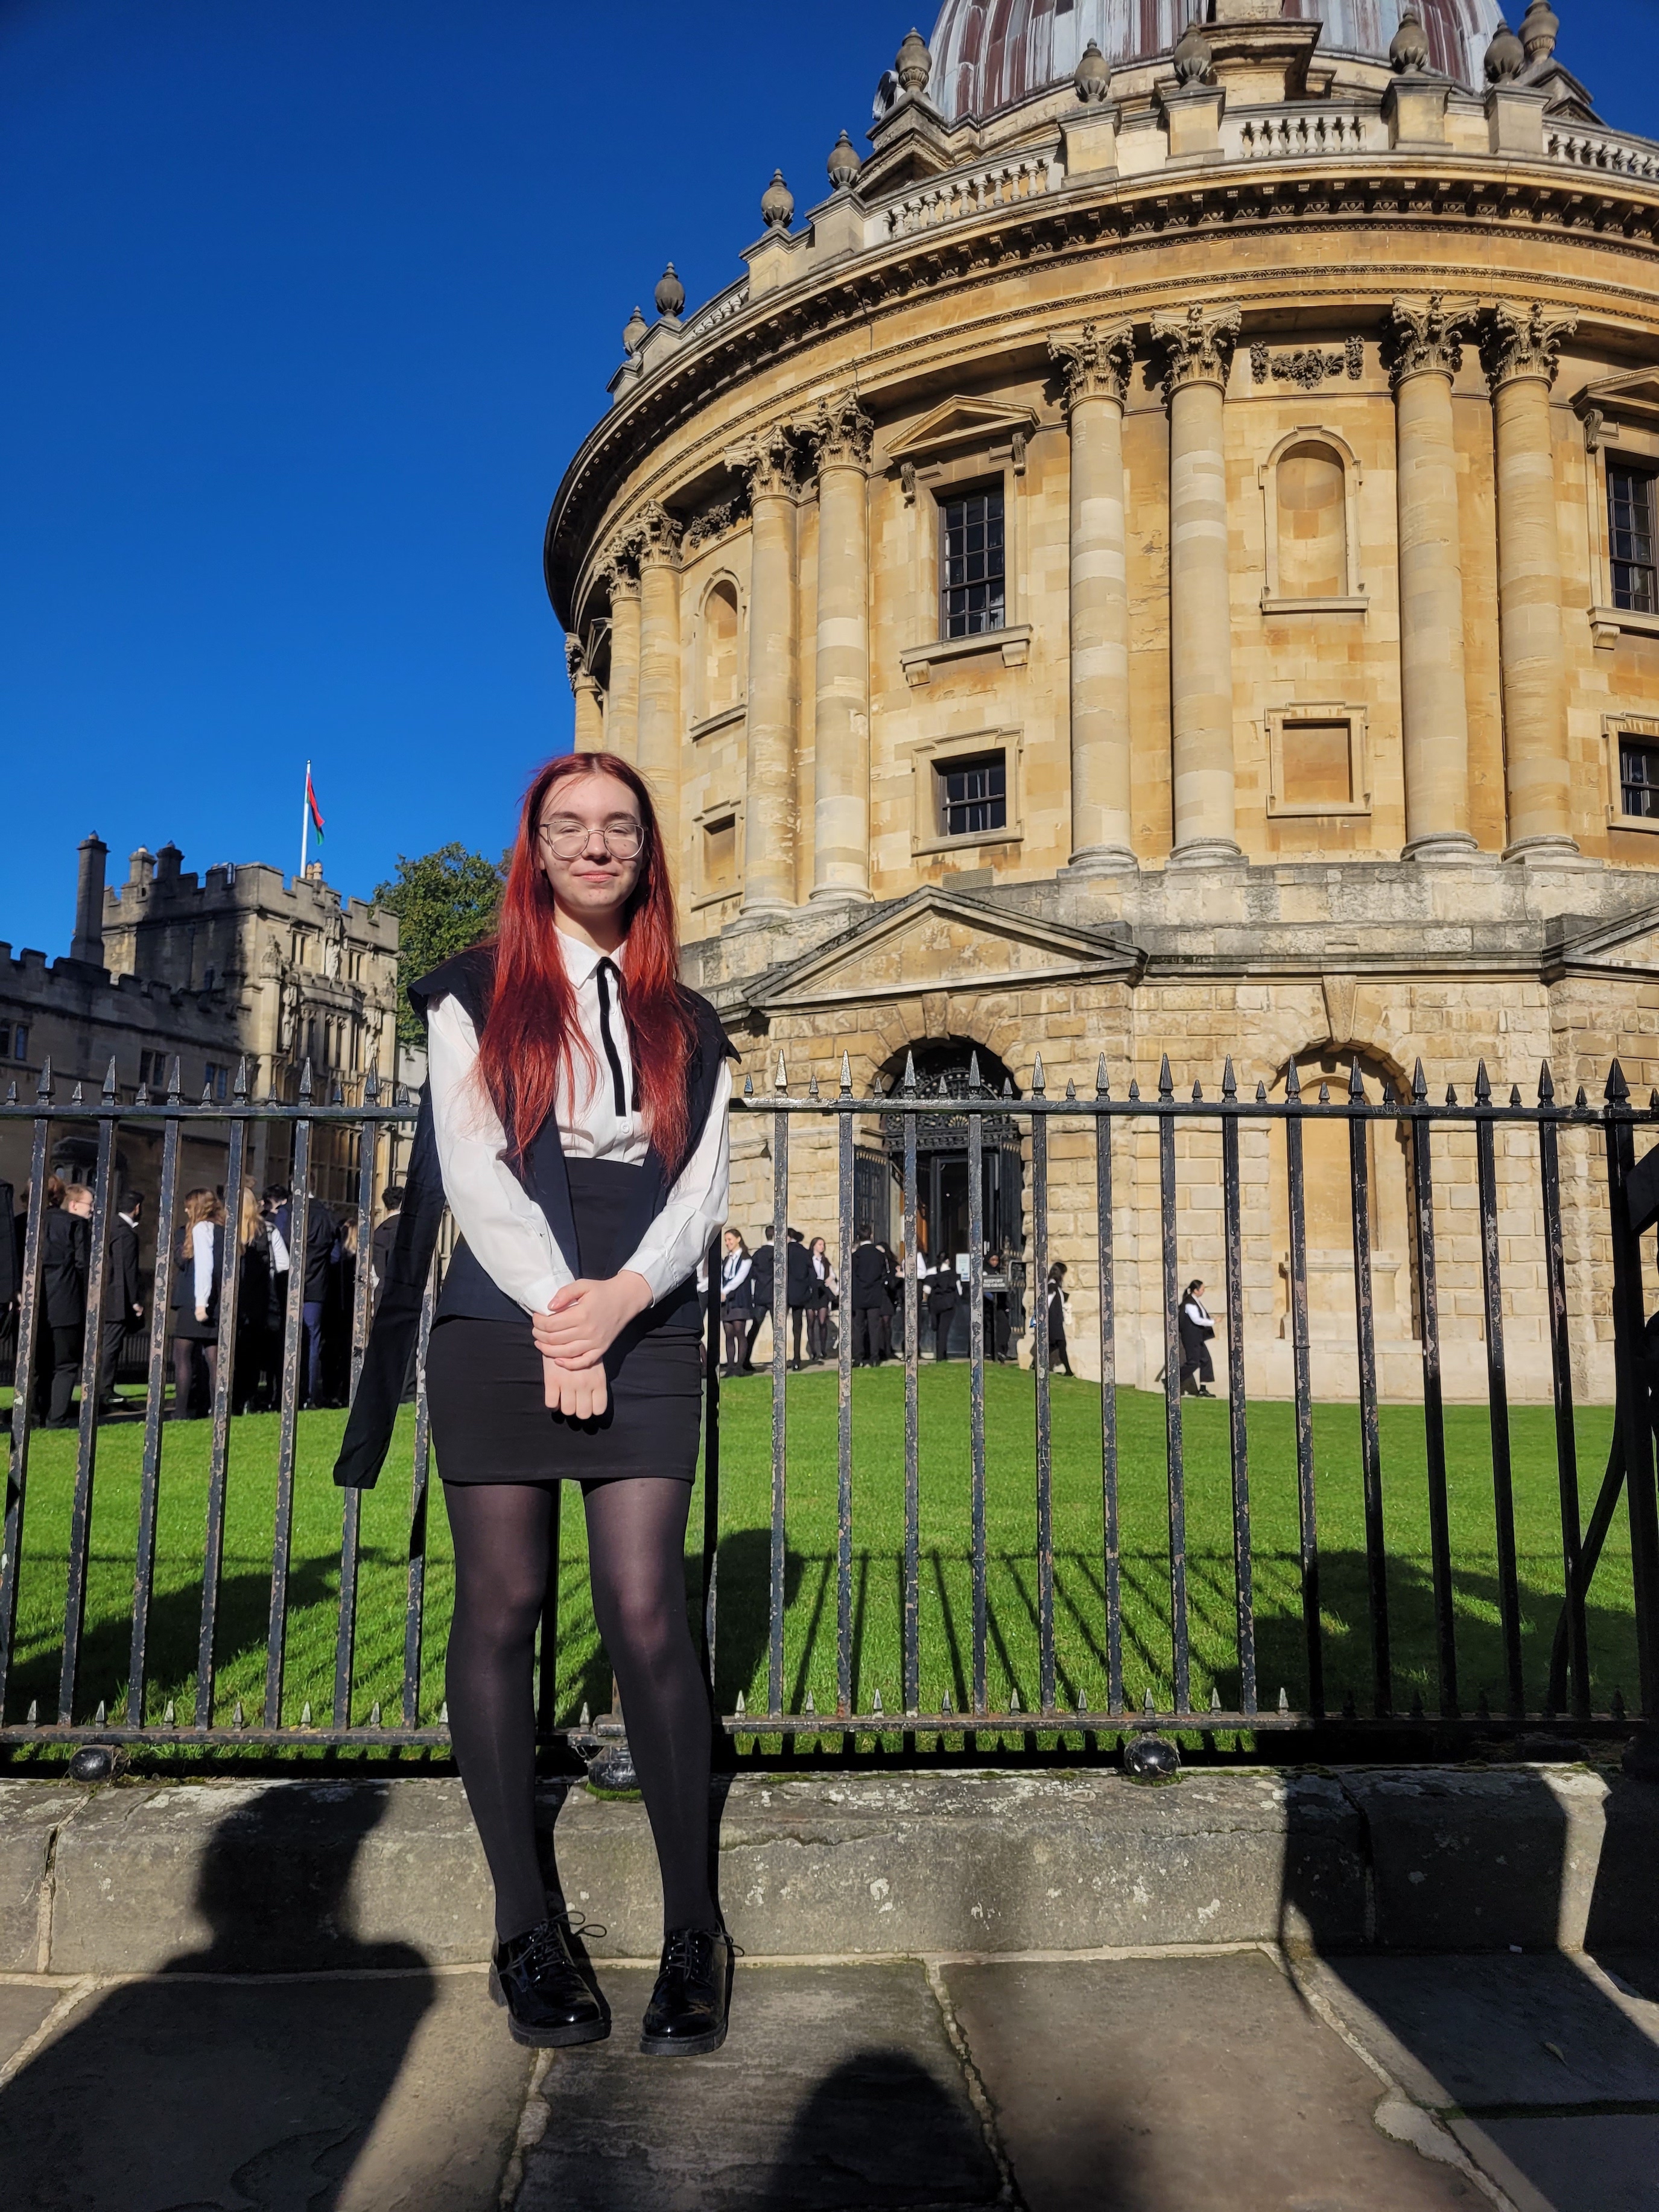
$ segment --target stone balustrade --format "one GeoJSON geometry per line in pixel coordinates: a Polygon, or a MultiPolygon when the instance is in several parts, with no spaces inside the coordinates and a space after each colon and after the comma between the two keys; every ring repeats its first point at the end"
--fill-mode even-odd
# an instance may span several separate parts
{"type": "Polygon", "coordinates": [[[1062,187],[1066,178],[1057,149],[1025,153],[1012,158],[950,173],[871,211],[866,228],[866,244],[872,246],[1037,198],[1062,187]]]}

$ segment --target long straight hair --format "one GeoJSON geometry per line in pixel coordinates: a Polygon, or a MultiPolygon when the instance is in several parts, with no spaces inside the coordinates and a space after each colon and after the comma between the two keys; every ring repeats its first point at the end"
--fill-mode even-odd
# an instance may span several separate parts
{"type": "Polygon", "coordinates": [[[623,784],[636,802],[644,832],[639,878],[625,912],[627,939],[622,959],[623,1004],[643,1118],[667,1175],[676,1173],[689,1149],[689,1112],[685,1078],[695,1041],[694,1025],[678,985],[678,929],[666,858],[648,788],[632,765],[602,750],[562,757],[543,765],[526,790],[499,912],[493,1000],[480,1043],[479,1067],[485,1087],[507,1133],[512,1155],[520,1161],[555,1105],[562,1079],[574,1091],[577,1061],[590,1085],[598,1078],[594,1055],[576,1020],[574,997],[558,946],[554,897],[539,857],[539,823],[548,794],[568,781],[599,775],[623,784]]]}

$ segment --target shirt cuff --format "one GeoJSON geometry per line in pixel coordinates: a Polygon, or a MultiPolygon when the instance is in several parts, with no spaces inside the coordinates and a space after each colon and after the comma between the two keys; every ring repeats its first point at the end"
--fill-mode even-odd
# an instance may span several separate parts
{"type": "Polygon", "coordinates": [[[525,1310],[533,1315],[546,1312],[553,1298],[563,1285],[558,1278],[549,1273],[531,1284],[522,1297],[525,1310]]]}
{"type": "Polygon", "coordinates": [[[653,1306],[659,1303],[667,1290],[674,1287],[684,1278],[678,1273],[670,1276],[666,1255],[650,1259],[637,1252],[617,1271],[635,1273],[648,1285],[653,1306]]]}

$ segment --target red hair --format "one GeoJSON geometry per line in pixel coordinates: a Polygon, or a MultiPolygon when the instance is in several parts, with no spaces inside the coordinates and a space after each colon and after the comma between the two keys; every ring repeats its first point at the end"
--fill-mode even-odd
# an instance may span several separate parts
{"type": "Polygon", "coordinates": [[[668,1176],[675,1174],[690,1148],[686,1073],[695,1042],[695,1026],[678,985],[678,929],[667,861],[648,788],[634,767],[618,757],[604,751],[564,755],[543,765],[526,790],[500,908],[493,1001],[480,1042],[479,1072],[520,1161],[555,1105],[562,1077],[576,1090],[574,1062],[579,1058],[590,1084],[598,1077],[592,1053],[574,1018],[574,998],[557,944],[553,892],[539,861],[538,827],[547,795],[566,783],[599,775],[623,785],[636,801],[644,832],[639,878],[625,912],[627,939],[622,957],[623,1004],[643,1121],[668,1176]]]}

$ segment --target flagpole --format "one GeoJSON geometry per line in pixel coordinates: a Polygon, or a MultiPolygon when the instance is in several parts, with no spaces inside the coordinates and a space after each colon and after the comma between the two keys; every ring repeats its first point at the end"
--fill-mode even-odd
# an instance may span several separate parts
{"type": "Polygon", "coordinates": [[[302,828],[300,877],[304,880],[307,861],[309,820],[310,763],[309,758],[306,764],[304,789],[302,795],[302,828]]]}

